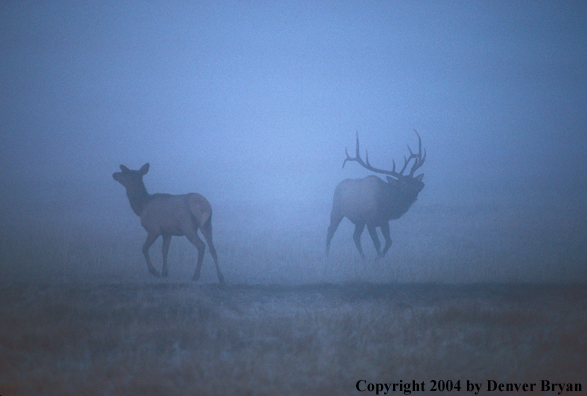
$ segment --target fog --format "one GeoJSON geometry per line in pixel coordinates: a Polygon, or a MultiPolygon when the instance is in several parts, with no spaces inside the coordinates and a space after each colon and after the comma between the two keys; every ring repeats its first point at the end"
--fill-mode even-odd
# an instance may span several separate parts
{"type": "MultiPolygon", "coordinates": [[[[214,234],[221,267],[229,283],[408,282],[587,282],[587,77],[587,6],[582,2],[267,2],[53,2],[1,2],[0,7],[0,179],[1,263],[4,280],[156,280],[149,275],[140,250],[146,234],[131,209],[123,188],[111,177],[121,163],[134,170],[148,162],[151,169],[144,179],[148,191],[180,194],[194,191],[205,195],[214,207],[214,234]],[[346,147],[353,151],[357,132],[373,166],[389,169],[417,146],[416,129],[428,154],[423,168],[425,187],[404,217],[391,223],[392,249],[379,261],[366,231],[362,239],[367,261],[361,261],[352,241],[353,225],[345,219],[334,236],[329,259],[323,254],[334,188],[342,180],[372,174],[354,162],[342,167],[346,147]]],[[[195,266],[196,250],[184,239],[173,238],[169,259],[171,281],[189,281],[195,266]]],[[[210,254],[205,255],[202,282],[216,282],[210,254]]],[[[150,250],[155,267],[161,268],[160,241],[150,250]]]]}

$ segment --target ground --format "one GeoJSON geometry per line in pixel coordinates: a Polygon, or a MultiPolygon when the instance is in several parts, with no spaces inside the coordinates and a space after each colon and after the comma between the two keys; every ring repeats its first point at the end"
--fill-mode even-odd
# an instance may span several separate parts
{"type": "MultiPolygon", "coordinates": [[[[0,286],[0,351],[0,395],[276,395],[362,395],[356,388],[356,383],[424,382],[427,388],[435,381],[472,382],[529,383],[542,381],[580,383],[587,391],[587,286],[581,285],[515,284],[442,285],[436,284],[383,284],[365,283],[289,285],[218,285],[154,281],[150,282],[42,284],[26,282],[0,286]]],[[[446,394],[469,394],[464,389],[446,394]]],[[[538,391],[523,394],[549,394],[538,391]]]]}

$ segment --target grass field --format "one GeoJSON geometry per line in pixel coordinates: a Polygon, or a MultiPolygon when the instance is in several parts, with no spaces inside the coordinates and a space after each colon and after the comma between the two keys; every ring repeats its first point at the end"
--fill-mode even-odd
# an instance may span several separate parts
{"type": "MultiPolygon", "coordinates": [[[[292,286],[204,285],[168,281],[148,283],[121,283],[13,284],[0,287],[0,395],[23,395],[360,395],[355,386],[358,379],[370,383],[424,381],[427,387],[432,380],[473,381],[485,384],[487,380],[509,383],[550,381],[580,383],[587,391],[587,287],[574,285],[518,284],[439,285],[429,284],[321,284],[292,286]]],[[[523,394],[548,394],[538,390],[523,394]]]]}
{"type": "MultiPolygon", "coordinates": [[[[501,383],[538,383],[534,391],[519,394],[556,395],[540,391],[540,381],[580,384],[587,395],[587,279],[584,217],[571,211],[538,207],[421,205],[391,224],[394,245],[384,260],[375,260],[372,244],[365,232],[363,244],[368,260],[361,261],[352,242],[352,224],[344,220],[333,240],[329,259],[323,256],[329,206],[299,205],[282,214],[280,205],[219,207],[214,217],[214,238],[227,285],[219,288],[210,255],[206,252],[200,284],[189,282],[195,268],[196,249],[184,238],[173,238],[169,255],[169,279],[156,279],[148,273],[140,249],[146,234],[125,201],[113,219],[63,217],[27,223],[7,222],[0,234],[0,395],[368,395],[376,392],[358,392],[356,384],[398,383],[425,382],[426,391],[412,394],[430,394],[431,381],[460,381],[461,388],[445,394],[472,394],[465,389],[466,380],[484,385],[479,394],[499,394],[487,390],[489,379],[501,383]]],[[[161,241],[150,250],[155,267],[161,268],[161,241]]]]}

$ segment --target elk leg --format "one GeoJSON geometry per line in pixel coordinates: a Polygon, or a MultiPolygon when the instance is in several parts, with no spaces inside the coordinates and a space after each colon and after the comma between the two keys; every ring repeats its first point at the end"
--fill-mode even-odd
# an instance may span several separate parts
{"type": "Polygon", "coordinates": [[[147,237],[142,249],[143,254],[146,260],[147,265],[149,272],[153,275],[157,277],[160,277],[160,273],[154,268],[151,262],[148,251],[150,247],[151,247],[158,237],[158,234],[148,233],[147,237]]]}
{"type": "Polygon", "coordinates": [[[330,247],[330,244],[334,234],[343,218],[343,216],[339,216],[333,215],[331,213],[331,221],[329,227],[328,226],[326,245],[326,256],[328,256],[330,247]]]}
{"type": "Polygon", "coordinates": [[[385,245],[383,250],[380,257],[384,257],[387,252],[390,248],[392,244],[392,241],[390,235],[390,230],[389,223],[384,223],[386,224],[381,225],[381,229],[383,236],[385,240],[385,245]]]}
{"type": "Polygon", "coordinates": [[[200,272],[202,264],[206,246],[205,244],[198,235],[196,230],[185,235],[188,239],[196,248],[198,252],[197,264],[195,272],[192,278],[193,281],[197,281],[200,276],[200,272]]]}
{"type": "Polygon", "coordinates": [[[361,242],[360,238],[365,226],[365,224],[358,224],[355,226],[355,230],[353,235],[353,239],[362,259],[366,259],[364,254],[361,246],[361,242]]]}
{"type": "Polygon", "coordinates": [[[172,235],[163,235],[162,253],[163,257],[162,276],[163,277],[167,277],[168,275],[168,268],[167,259],[172,235]]]}
{"type": "Polygon", "coordinates": [[[374,244],[378,256],[381,257],[381,253],[380,248],[381,250],[381,244],[377,234],[375,226],[367,226],[368,231],[371,238],[374,244]]]}
{"type": "Polygon", "coordinates": [[[219,267],[216,251],[214,245],[213,246],[212,227],[210,220],[201,230],[204,237],[208,246],[216,268],[217,274],[219,281],[219,283],[224,284],[224,278],[219,267]]]}

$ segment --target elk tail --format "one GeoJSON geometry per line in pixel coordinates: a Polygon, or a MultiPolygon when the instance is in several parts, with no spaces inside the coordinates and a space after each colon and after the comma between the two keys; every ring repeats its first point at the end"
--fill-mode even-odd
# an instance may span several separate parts
{"type": "Polygon", "coordinates": [[[197,223],[198,227],[203,228],[206,223],[211,219],[212,209],[210,204],[205,197],[199,194],[194,193],[188,195],[188,203],[190,211],[192,215],[195,219],[197,223]]]}

